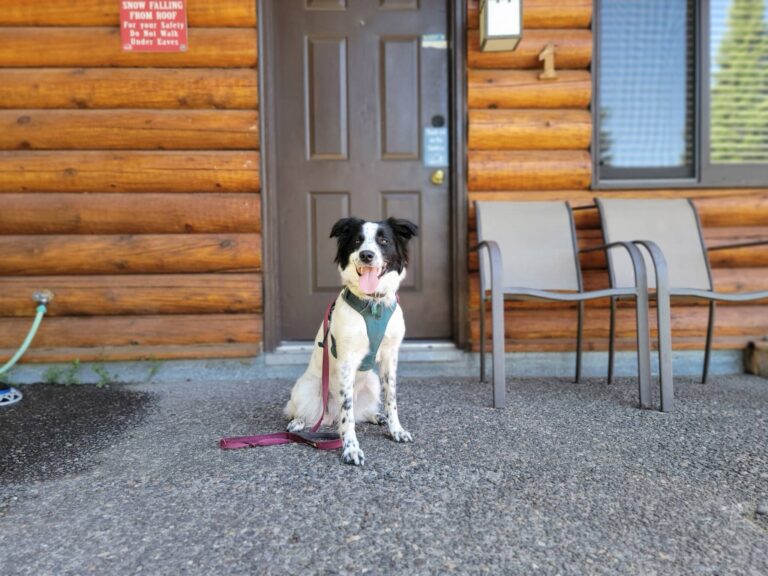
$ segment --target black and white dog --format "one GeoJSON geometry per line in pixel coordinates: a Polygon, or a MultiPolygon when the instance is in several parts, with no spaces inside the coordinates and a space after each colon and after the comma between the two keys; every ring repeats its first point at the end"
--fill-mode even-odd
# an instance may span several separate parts
{"type": "MultiPolygon", "coordinates": [[[[418,227],[408,220],[391,218],[380,222],[367,222],[358,218],[344,218],[333,226],[330,237],[337,239],[338,246],[336,260],[344,288],[335,302],[326,346],[330,346],[330,392],[327,412],[323,420],[324,426],[336,422],[343,442],[342,458],[345,463],[360,465],[364,464],[364,454],[359,445],[355,430],[355,422],[387,423],[390,437],[397,442],[412,442],[412,436],[401,425],[398,417],[396,399],[396,374],[399,348],[405,333],[404,319],[396,294],[405,276],[408,259],[408,241],[417,234],[418,227]],[[384,386],[384,415],[380,414],[381,381],[372,369],[374,360],[379,366],[384,386]]],[[[307,369],[294,385],[284,412],[291,420],[287,428],[294,432],[314,424],[322,414],[322,349],[316,345],[307,369]]],[[[316,337],[316,343],[323,343],[322,323],[316,337]]]]}

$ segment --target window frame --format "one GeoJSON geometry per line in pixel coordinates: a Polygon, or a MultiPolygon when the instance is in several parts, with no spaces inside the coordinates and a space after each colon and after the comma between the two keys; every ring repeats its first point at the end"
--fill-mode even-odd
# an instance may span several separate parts
{"type": "Polygon", "coordinates": [[[600,95],[599,91],[600,73],[600,7],[602,2],[612,0],[594,0],[592,28],[593,33],[592,90],[591,108],[593,125],[591,149],[592,161],[592,189],[678,188],[719,188],[768,187],[768,164],[714,164],[710,162],[710,113],[711,109],[710,82],[710,33],[709,29],[710,9],[710,0],[693,0],[694,44],[693,97],[694,104],[693,149],[693,177],[675,177],[668,174],[681,169],[657,168],[618,169],[629,177],[623,178],[605,178],[613,170],[609,167],[601,168],[599,144],[600,124],[600,95]]]}

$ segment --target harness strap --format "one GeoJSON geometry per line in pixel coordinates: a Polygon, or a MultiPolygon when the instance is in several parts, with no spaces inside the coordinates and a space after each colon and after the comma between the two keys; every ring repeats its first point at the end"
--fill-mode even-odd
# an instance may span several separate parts
{"type": "Polygon", "coordinates": [[[219,444],[221,449],[234,449],[250,447],[280,445],[280,444],[301,443],[307,444],[321,450],[334,450],[342,447],[343,443],[338,434],[329,432],[317,432],[327,411],[329,392],[329,346],[327,341],[329,332],[330,318],[335,303],[335,299],[328,306],[325,313],[323,323],[323,340],[322,345],[323,349],[322,372],[322,397],[323,409],[319,419],[309,432],[281,432],[251,436],[223,438],[219,444]]]}

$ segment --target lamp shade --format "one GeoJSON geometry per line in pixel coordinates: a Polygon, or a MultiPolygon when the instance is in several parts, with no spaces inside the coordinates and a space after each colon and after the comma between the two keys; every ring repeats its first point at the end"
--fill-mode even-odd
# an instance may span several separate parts
{"type": "Polygon", "coordinates": [[[514,50],[522,37],[522,0],[481,0],[480,5],[479,28],[479,39],[481,51],[497,51],[514,50]]]}

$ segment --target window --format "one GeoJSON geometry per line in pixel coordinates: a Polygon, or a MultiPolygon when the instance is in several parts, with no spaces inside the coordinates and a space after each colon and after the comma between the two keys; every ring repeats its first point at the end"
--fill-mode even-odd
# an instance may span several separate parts
{"type": "Polygon", "coordinates": [[[768,0],[599,0],[596,15],[597,40],[595,114],[595,152],[597,185],[605,187],[669,185],[743,186],[768,184],[768,0]]]}

